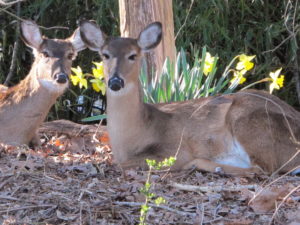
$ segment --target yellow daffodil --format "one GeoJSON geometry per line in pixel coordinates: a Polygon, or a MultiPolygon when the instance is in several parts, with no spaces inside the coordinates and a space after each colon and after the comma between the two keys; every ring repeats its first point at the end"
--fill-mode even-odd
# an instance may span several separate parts
{"type": "Polygon", "coordinates": [[[239,56],[239,61],[236,66],[236,69],[239,70],[243,70],[245,69],[247,71],[251,70],[254,66],[254,64],[255,63],[251,62],[255,57],[255,55],[251,56],[248,56],[244,54],[240,55],[239,56]]]}
{"type": "Polygon", "coordinates": [[[106,90],[106,86],[104,82],[102,80],[98,79],[93,79],[89,81],[93,84],[92,85],[93,89],[97,92],[100,92],[101,90],[102,95],[105,95],[106,90]]]}
{"type": "Polygon", "coordinates": [[[204,67],[203,72],[206,76],[211,72],[213,68],[213,65],[215,58],[214,56],[213,58],[209,52],[207,52],[205,58],[205,63],[204,67]]]}
{"type": "Polygon", "coordinates": [[[98,62],[93,62],[94,66],[95,64],[96,66],[97,67],[92,69],[93,76],[96,78],[89,81],[92,83],[92,87],[96,92],[100,92],[101,90],[102,95],[104,95],[106,90],[106,88],[104,80],[104,73],[103,62],[97,63],[98,62]]]}
{"type": "Polygon", "coordinates": [[[245,79],[244,75],[247,71],[248,70],[244,69],[240,71],[234,71],[233,78],[230,82],[231,84],[236,82],[238,79],[239,84],[243,84],[246,80],[246,77],[245,79]]]}
{"type": "Polygon", "coordinates": [[[285,75],[280,75],[282,68],[280,68],[274,72],[270,72],[270,74],[269,74],[271,78],[272,83],[270,85],[270,93],[272,93],[274,89],[275,89],[279,90],[282,86],[283,88],[284,76],[285,75]]]}
{"type": "Polygon", "coordinates": [[[77,87],[78,83],[80,88],[85,87],[87,90],[87,79],[86,81],[85,76],[82,71],[82,70],[78,65],[77,68],[71,68],[72,72],[76,75],[71,75],[70,77],[71,81],[75,87],[76,85],[77,87]]]}
{"type": "Polygon", "coordinates": [[[104,77],[104,73],[103,62],[97,63],[98,62],[93,62],[94,65],[96,65],[96,68],[93,68],[92,71],[94,77],[99,79],[103,79],[104,77]]]}

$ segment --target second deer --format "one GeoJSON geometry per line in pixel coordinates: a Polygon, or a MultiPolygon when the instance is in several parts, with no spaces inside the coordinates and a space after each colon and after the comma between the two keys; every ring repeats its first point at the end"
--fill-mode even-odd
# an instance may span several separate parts
{"type": "Polygon", "coordinates": [[[39,145],[39,139],[36,135],[36,131],[47,115],[51,107],[55,102],[57,98],[63,94],[68,85],[68,76],[70,73],[72,61],[76,58],[77,53],[85,48],[78,29],[74,32],[72,36],[66,39],[49,39],[42,36],[38,26],[35,22],[26,20],[21,23],[21,35],[23,40],[33,51],[35,58],[34,62],[30,71],[26,78],[14,87],[8,88],[2,85],[0,89],[0,142],[13,145],[28,144],[32,141],[33,145],[39,145]]]}
{"type": "Polygon", "coordinates": [[[146,167],[145,158],[160,160],[175,155],[177,159],[173,169],[178,170],[187,169],[195,165],[198,169],[212,172],[219,171],[235,175],[247,175],[251,173],[271,173],[279,169],[285,172],[300,165],[300,154],[296,155],[290,162],[285,165],[296,153],[300,147],[297,141],[300,137],[300,113],[278,98],[262,91],[250,90],[222,96],[203,98],[187,101],[155,105],[143,103],[139,78],[143,53],[156,47],[160,42],[162,35],[162,28],[160,22],[152,23],[142,31],[137,39],[117,37],[107,38],[97,25],[87,21],[83,21],[80,26],[82,38],[91,50],[98,51],[103,60],[107,86],[107,112],[108,130],[114,158],[124,169],[139,166],[146,167]]]}

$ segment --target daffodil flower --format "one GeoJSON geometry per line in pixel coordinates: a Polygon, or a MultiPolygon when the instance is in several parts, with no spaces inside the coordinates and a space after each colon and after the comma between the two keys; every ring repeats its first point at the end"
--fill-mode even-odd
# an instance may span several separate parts
{"type": "Polygon", "coordinates": [[[97,63],[98,62],[93,62],[94,65],[96,65],[96,68],[93,68],[92,71],[94,77],[100,79],[104,79],[104,75],[103,62],[97,63]]]}
{"type": "Polygon", "coordinates": [[[71,68],[72,72],[76,75],[71,75],[70,77],[71,81],[75,87],[76,85],[77,87],[78,83],[80,88],[85,87],[87,90],[87,79],[86,81],[85,76],[82,71],[82,70],[78,65],[77,68],[71,68]]]}
{"type": "Polygon", "coordinates": [[[98,79],[93,79],[89,81],[93,84],[92,85],[93,89],[97,92],[100,92],[101,90],[102,95],[105,95],[106,90],[106,86],[104,82],[102,80],[98,79]]]}
{"type": "Polygon", "coordinates": [[[213,68],[213,65],[215,58],[214,56],[213,58],[209,52],[207,52],[205,58],[205,63],[204,67],[203,72],[206,76],[211,72],[213,68]]]}
{"type": "Polygon", "coordinates": [[[244,70],[248,71],[252,69],[254,66],[254,64],[255,63],[251,62],[255,57],[255,55],[251,56],[248,56],[244,54],[240,55],[239,56],[239,61],[236,66],[236,69],[239,70],[244,70]]]}
{"type": "Polygon", "coordinates": [[[234,70],[233,79],[231,79],[230,83],[232,84],[236,82],[238,79],[239,84],[243,84],[246,80],[246,78],[244,76],[247,71],[248,70],[244,69],[240,71],[238,71],[234,70]]]}
{"type": "Polygon", "coordinates": [[[270,72],[270,74],[269,74],[271,78],[272,83],[270,85],[270,93],[272,93],[274,89],[275,89],[279,90],[282,86],[283,88],[284,76],[285,75],[280,75],[282,68],[280,68],[274,72],[270,72]]]}
{"type": "Polygon", "coordinates": [[[101,90],[102,95],[104,95],[106,90],[106,88],[104,80],[104,75],[103,62],[97,63],[98,62],[94,62],[92,63],[96,65],[96,68],[93,68],[92,71],[93,75],[95,79],[90,80],[91,84],[92,82],[92,87],[96,92],[100,92],[101,90]]]}

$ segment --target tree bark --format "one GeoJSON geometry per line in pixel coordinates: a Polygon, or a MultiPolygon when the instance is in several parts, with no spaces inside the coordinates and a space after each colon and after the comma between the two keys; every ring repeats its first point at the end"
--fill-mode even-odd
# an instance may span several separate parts
{"type": "Polygon", "coordinates": [[[176,52],[174,34],[174,24],[173,15],[172,0],[119,0],[120,29],[122,36],[127,37],[137,38],[140,32],[148,25],[153,22],[158,21],[162,23],[163,27],[163,35],[161,43],[153,50],[149,53],[146,53],[146,57],[148,72],[148,76],[151,75],[151,70],[156,71],[156,74],[161,74],[162,68],[165,61],[167,57],[174,63],[176,58],[176,52]]]}

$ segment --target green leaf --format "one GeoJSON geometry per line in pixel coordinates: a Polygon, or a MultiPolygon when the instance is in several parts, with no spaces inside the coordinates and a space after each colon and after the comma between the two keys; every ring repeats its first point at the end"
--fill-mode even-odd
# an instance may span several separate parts
{"type": "Polygon", "coordinates": [[[165,204],[166,202],[166,201],[163,197],[159,197],[155,199],[154,202],[157,206],[158,205],[165,204]]]}
{"type": "Polygon", "coordinates": [[[90,117],[85,118],[80,121],[84,122],[90,122],[102,120],[107,118],[107,115],[105,114],[101,114],[103,115],[98,115],[90,117]]]}

